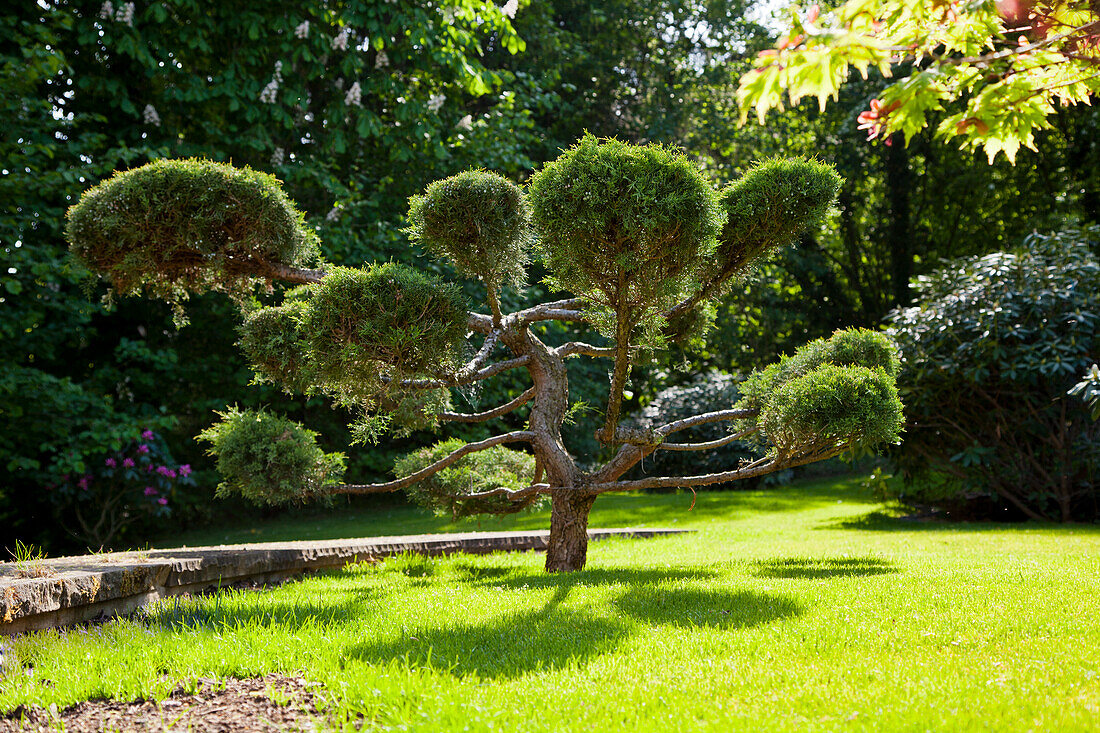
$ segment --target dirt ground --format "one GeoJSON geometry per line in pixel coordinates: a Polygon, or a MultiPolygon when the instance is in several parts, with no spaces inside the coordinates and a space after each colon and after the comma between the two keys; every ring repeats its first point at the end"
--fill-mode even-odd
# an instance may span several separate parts
{"type": "Polygon", "coordinates": [[[31,707],[19,707],[0,721],[0,733],[12,731],[51,731],[62,730],[73,733],[150,731],[155,732],[223,733],[242,731],[317,731],[325,728],[324,719],[317,707],[316,684],[302,679],[269,674],[264,678],[248,679],[199,680],[200,688],[191,695],[178,688],[166,700],[127,702],[105,701],[83,702],[66,709],[31,707]]]}

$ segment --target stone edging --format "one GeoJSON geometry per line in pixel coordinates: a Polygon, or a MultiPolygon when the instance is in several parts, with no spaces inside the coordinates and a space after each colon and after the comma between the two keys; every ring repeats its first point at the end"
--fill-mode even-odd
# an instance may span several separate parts
{"type": "MultiPolygon", "coordinates": [[[[98,618],[126,614],[156,599],[245,582],[274,582],[302,572],[339,567],[346,564],[410,551],[431,556],[457,552],[484,553],[498,551],[545,550],[549,532],[511,531],[416,535],[336,540],[265,543],[156,550],[40,560],[21,566],[11,563],[0,566],[0,636],[73,624],[98,618]]],[[[645,538],[680,534],[686,530],[617,528],[588,530],[591,541],[615,537],[645,538]]]]}

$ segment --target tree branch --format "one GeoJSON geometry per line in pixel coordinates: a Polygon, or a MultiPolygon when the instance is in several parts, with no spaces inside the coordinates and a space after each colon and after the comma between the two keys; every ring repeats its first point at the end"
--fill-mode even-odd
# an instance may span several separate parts
{"type": "Polygon", "coordinates": [[[261,273],[265,276],[285,281],[303,284],[311,284],[320,283],[327,274],[324,270],[298,268],[279,263],[265,263],[266,272],[261,273]]]}
{"type": "Polygon", "coordinates": [[[737,440],[744,438],[756,432],[757,428],[751,429],[728,435],[721,438],[709,441],[696,443],[672,443],[664,442],[657,446],[657,450],[682,451],[699,451],[713,449],[722,447],[737,440]]]}
{"type": "Polygon", "coordinates": [[[839,447],[820,453],[815,453],[788,460],[773,458],[760,459],[741,468],[718,473],[680,477],[650,477],[643,479],[628,481],[617,481],[592,484],[582,487],[585,492],[600,493],[655,488],[669,488],[702,486],[729,482],[749,478],[830,458],[841,453],[845,447],[839,447]]]}
{"type": "Polygon", "coordinates": [[[598,347],[587,343],[574,341],[562,345],[556,348],[554,352],[558,357],[563,358],[576,354],[595,357],[613,357],[616,351],[614,347],[598,347]]]}
{"type": "Polygon", "coordinates": [[[439,419],[446,421],[468,423],[483,422],[509,413],[530,401],[536,395],[536,389],[532,387],[516,398],[505,404],[490,410],[478,413],[465,413],[445,412],[439,413],[439,419]]]}
{"type": "MultiPolygon", "coordinates": [[[[530,357],[526,355],[496,363],[471,373],[458,377],[447,379],[416,379],[404,380],[399,383],[400,387],[408,389],[436,389],[446,387],[460,386],[485,379],[504,371],[526,365],[530,357]]],[[[458,373],[462,375],[462,370],[458,373]]]]}
{"type": "Polygon", "coordinates": [[[333,488],[332,493],[341,494],[364,494],[390,492],[405,488],[433,475],[453,464],[465,455],[489,449],[499,444],[511,442],[532,441],[537,435],[531,431],[516,431],[492,437],[482,441],[466,444],[440,460],[406,477],[389,482],[363,485],[344,484],[333,488]]]}

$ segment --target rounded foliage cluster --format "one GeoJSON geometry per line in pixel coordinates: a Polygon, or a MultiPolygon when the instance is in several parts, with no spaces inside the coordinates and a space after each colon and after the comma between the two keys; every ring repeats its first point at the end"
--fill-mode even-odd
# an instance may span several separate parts
{"type": "Polygon", "coordinates": [[[221,420],[198,435],[197,440],[211,443],[208,453],[216,458],[216,466],[223,480],[218,489],[219,495],[238,494],[255,503],[279,504],[304,501],[324,493],[326,488],[340,483],[345,469],[345,456],[341,453],[324,453],[317,443],[317,434],[288,419],[262,411],[240,410],[235,407],[219,414],[221,420]]]}
{"type": "MultiPolygon", "coordinates": [[[[460,517],[478,514],[501,514],[514,513],[535,507],[541,503],[541,497],[534,495],[517,502],[502,496],[497,496],[469,499],[463,497],[499,488],[515,491],[529,486],[534,473],[534,457],[527,453],[498,446],[487,449],[467,454],[448,467],[405,489],[411,500],[441,515],[460,517]]],[[[425,468],[461,448],[464,444],[460,439],[449,439],[413,452],[397,461],[393,470],[398,477],[405,477],[425,468]]]]}
{"type": "Polygon", "coordinates": [[[1029,236],[1021,249],[952,262],[919,282],[920,305],[894,312],[891,332],[902,353],[901,382],[911,421],[904,447],[895,453],[907,482],[900,498],[914,503],[938,505],[967,514],[1009,507],[1013,513],[1056,519],[1096,519],[1100,491],[1100,425],[1092,421],[1086,402],[1068,393],[1100,356],[1100,261],[1088,243],[1100,240],[1100,229],[1029,236]]]}
{"type": "Polygon", "coordinates": [[[467,304],[459,287],[393,262],[360,269],[334,268],[315,289],[298,322],[298,331],[307,346],[311,373],[316,380],[334,393],[367,398],[394,386],[402,378],[419,375],[445,375],[453,372],[460,360],[467,327],[467,304]]]}
{"type": "Polygon", "coordinates": [[[679,152],[659,145],[637,146],[614,140],[601,140],[589,135],[536,173],[528,186],[533,215],[540,237],[539,252],[548,267],[552,286],[581,295],[634,325],[674,304],[696,288],[700,271],[712,266],[716,237],[726,219],[717,194],[698,165],[679,152]]]}
{"type": "Polygon", "coordinates": [[[498,174],[481,170],[471,170],[431,183],[422,196],[415,196],[410,199],[408,232],[413,241],[420,241],[432,254],[449,259],[462,275],[483,280],[491,290],[497,290],[503,282],[508,281],[518,286],[524,282],[528,250],[531,241],[530,214],[524,193],[516,184],[498,174]]]}
{"type": "Polygon", "coordinates": [[[790,455],[801,453],[832,452],[836,449],[874,446],[898,441],[904,420],[902,406],[894,380],[881,368],[824,364],[785,382],[770,396],[759,417],[759,424],[768,439],[780,453],[790,455]]]}
{"type": "Polygon", "coordinates": [[[832,166],[815,160],[791,158],[766,160],[756,165],[738,180],[724,189],[721,194],[721,203],[727,214],[726,222],[719,236],[719,245],[716,253],[719,270],[731,272],[743,272],[763,256],[792,243],[800,233],[817,226],[825,216],[836,197],[841,183],[840,177],[832,166]]]}
{"type": "Polygon", "coordinates": [[[852,448],[864,449],[898,441],[904,418],[896,384],[899,363],[896,349],[885,334],[864,329],[837,330],[829,339],[817,339],[762,370],[754,371],[741,385],[742,397],[736,407],[760,412],[755,422],[762,430],[762,438],[784,454],[828,452],[852,448]]]}
{"type": "Polygon", "coordinates": [[[153,294],[176,302],[191,292],[214,290],[229,291],[247,285],[252,278],[266,276],[271,265],[303,265],[317,259],[319,242],[276,179],[269,174],[205,160],[160,160],[117,174],[86,192],[68,212],[66,235],[75,256],[92,271],[109,278],[120,293],[133,293],[146,288],[153,294]]]}
{"type": "Polygon", "coordinates": [[[287,298],[281,306],[260,308],[249,314],[239,328],[240,337],[239,344],[260,379],[282,385],[285,390],[292,393],[307,393],[314,385],[310,375],[308,351],[300,329],[300,324],[309,301],[287,298]]]}

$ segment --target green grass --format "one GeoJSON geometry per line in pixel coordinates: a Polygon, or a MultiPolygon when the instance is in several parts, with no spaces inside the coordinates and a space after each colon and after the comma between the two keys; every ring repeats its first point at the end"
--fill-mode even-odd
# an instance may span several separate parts
{"type": "MultiPolygon", "coordinates": [[[[238,592],[160,605],[147,617],[85,629],[31,634],[11,640],[9,653],[31,669],[11,672],[0,683],[0,711],[25,703],[67,705],[83,699],[162,697],[179,683],[202,677],[295,672],[322,683],[337,718],[363,716],[369,727],[420,730],[660,730],[803,729],[818,730],[1095,729],[1100,718],[1100,527],[1038,525],[957,525],[904,522],[858,494],[852,480],[759,492],[702,494],[689,514],[690,495],[600,499],[596,523],[689,526],[699,530],[693,535],[651,540],[615,540],[591,544],[588,570],[565,576],[546,576],[538,554],[459,556],[438,560],[404,557],[350,568],[264,592],[238,592]]],[[[432,529],[431,521],[411,529],[385,522],[373,524],[389,534],[432,529]]],[[[509,526],[545,526],[545,518],[529,517],[509,526]]],[[[348,520],[352,534],[372,533],[367,525],[348,520]]]]}

